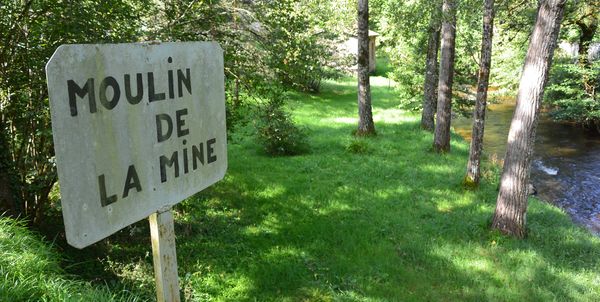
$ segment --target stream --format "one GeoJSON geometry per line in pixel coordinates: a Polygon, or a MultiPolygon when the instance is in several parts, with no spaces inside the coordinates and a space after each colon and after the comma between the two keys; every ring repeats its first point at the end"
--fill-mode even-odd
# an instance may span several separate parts
{"type": "MultiPolygon", "coordinates": [[[[571,216],[574,222],[584,226],[597,235],[600,235],[600,137],[598,133],[567,125],[553,122],[544,111],[540,117],[537,132],[531,174],[531,181],[536,188],[538,197],[561,208],[571,216]]],[[[504,100],[500,103],[487,105],[484,139],[484,153],[490,156],[496,154],[498,158],[503,158],[506,150],[506,142],[512,116],[515,106],[514,102],[504,100]]],[[[472,118],[458,117],[452,121],[454,130],[470,142],[471,136],[472,118]]]]}

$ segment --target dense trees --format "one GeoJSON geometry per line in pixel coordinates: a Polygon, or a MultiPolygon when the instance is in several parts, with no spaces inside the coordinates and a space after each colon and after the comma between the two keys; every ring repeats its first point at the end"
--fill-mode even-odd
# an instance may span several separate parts
{"type": "MultiPolygon", "coordinates": [[[[292,1],[240,0],[194,1],[185,0],[157,1],[146,0],[68,1],[5,1],[0,8],[0,208],[12,214],[21,214],[38,221],[49,206],[48,196],[56,181],[44,69],[45,64],[58,45],[66,43],[103,43],[108,42],[217,40],[224,49],[229,126],[251,121],[258,125],[259,137],[266,141],[265,148],[274,154],[297,154],[297,146],[303,145],[305,137],[297,132],[290,116],[284,111],[287,95],[281,91],[293,89],[317,93],[323,80],[338,75],[344,66],[337,53],[337,46],[346,35],[358,31],[360,44],[358,58],[358,135],[374,134],[368,65],[368,28],[381,32],[379,51],[388,54],[393,69],[390,73],[403,97],[397,101],[405,108],[423,110],[421,124],[424,129],[435,130],[434,150],[440,152],[450,151],[450,122],[452,114],[465,112],[475,104],[473,137],[466,181],[474,184],[478,182],[488,80],[506,92],[514,91],[519,67],[528,52],[519,90],[519,103],[513,124],[494,224],[499,229],[519,235],[523,235],[525,188],[531,156],[532,139],[553,46],[539,36],[545,32],[550,37],[558,36],[558,27],[541,21],[557,17],[556,13],[564,1],[542,1],[529,50],[525,46],[535,19],[537,1],[502,1],[497,4],[497,34],[492,55],[493,1],[487,0],[484,10],[479,0],[401,1],[385,0],[336,0],[324,1],[312,0],[292,1]],[[477,98],[470,97],[477,80],[477,98]],[[297,139],[285,141],[283,136],[297,139]],[[493,56],[495,64],[489,67],[493,56]]],[[[596,98],[600,63],[589,58],[588,51],[598,38],[598,0],[568,3],[561,39],[580,45],[576,59],[565,57],[553,66],[551,86],[547,95],[554,117],[600,128],[600,104],[596,98]]]]}
{"type": "Polygon", "coordinates": [[[225,50],[225,62],[229,126],[236,124],[237,119],[249,118],[240,111],[246,101],[269,98],[269,91],[281,87],[312,91],[318,91],[322,79],[331,76],[340,65],[334,59],[337,34],[332,30],[344,31],[348,21],[333,13],[343,1],[322,3],[315,0],[297,1],[247,1],[233,0],[211,1],[148,1],[111,0],[107,1],[29,1],[4,1],[0,8],[0,104],[0,212],[9,211],[39,222],[49,205],[48,196],[56,181],[44,67],[49,58],[58,46],[65,43],[99,43],[112,42],[210,40],[217,40],[225,50]]]}
{"type": "Polygon", "coordinates": [[[495,213],[493,218],[492,227],[504,233],[520,237],[524,237],[526,233],[527,190],[536,130],[540,107],[551,64],[566,0],[545,0],[540,2],[535,26],[530,41],[521,77],[517,99],[517,106],[511,123],[502,175],[495,213]]]}
{"type": "Polygon", "coordinates": [[[66,43],[82,43],[127,41],[136,40],[140,24],[136,14],[138,7],[126,1],[115,0],[101,2],[93,1],[65,2],[30,1],[8,1],[0,5],[0,77],[0,155],[0,205],[12,213],[25,215],[36,221],[40,220],[48,205],[48,196],[56,180],[56,174],[53,159],[53,149],[44,68],[49,57],[59,45],[66,43]]]}

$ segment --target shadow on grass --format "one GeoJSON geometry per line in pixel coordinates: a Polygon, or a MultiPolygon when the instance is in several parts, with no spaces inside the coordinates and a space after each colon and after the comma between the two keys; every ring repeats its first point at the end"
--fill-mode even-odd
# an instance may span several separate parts
{"type": "MultiPolygon", "coordinates": [[[[317,300],[329,298],[355,300],[434,300],[574,300],[589,291],[562,274],[598,267],[598,241],[591,241],[588,235],[570,225],[565,215],[539,204],[532,207],[530,239],[519,241],[502,237],[487,230],[495,200],[495,184],[490,183],[477,192],[463,192],[460,186],[466,153],[460,145],[453,154],[440,156],[426,152],[430,139],[413,124],[379,125],[386,135],[367,140],[376,146],[376,153],[366,156],[347,154],[340,144],[317,144],[312,154],[293,158],[267,158],[257,153],[237,157],[226,180],[182,207],[183,215],[199,215],[180,228],[204,227],[179,238],[179,253],[185,261],[181,266],[200,275],[192,285],[197,293],[240,300],[255,298],[259,300],[317,300]],[[400,142],[396,140],[400,135],[405,139],[400,142]]],[[[348,129],[322,127],[318,131],[338,136],[348,129]]]]}
{"type": "MultiPolygon", "coordinates": [[[[581,229],[573,226],[565,215],[547,205],[532,200],[529,217],[530,236],[520,241],[500,236],[488,229],[496,198],[497,175],[488,175],[479,191],[466,193],[461,187],[468,151],[468,145],[454,135],[451,154],[439,155],[430,152],[432,135],[420,130],[416,118],[409,115],[397,116],[396,96],[384,86],[375,86],[373,93],[374,110],[383,121],[376,124],[378,137],[362,139],[371,151],[367,154],[353,154],[347,150],[355,125],[356,103],[354,80],[327,84],[319,96],[294,95],[292,106],[299,123],[310,127],[312,152],[303,156],[270,158],[262,154],[250,138],[229,146],[229,170],[225,179],[211,188],[177,206],[176,226],[179,273],[183,280],[185,296],[190,300],[265,301],[494,301],[590,300],[600,293],[593,285],[598,279],[600,242],[581,229]]],[[[149,251],[147,233],[143,232],[139,240],[128,240],[125,233],[112,246],[123,262],[149,251]]]]}

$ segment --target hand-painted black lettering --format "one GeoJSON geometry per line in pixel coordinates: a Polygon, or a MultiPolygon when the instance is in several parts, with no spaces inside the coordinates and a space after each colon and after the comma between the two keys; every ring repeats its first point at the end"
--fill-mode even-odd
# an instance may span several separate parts
{"type": "Polygon", "coordinates": [[[134,188],[135,188],[137,192],[143,191],[142,190],[142,189],[138,175],[134,165],[130,165],[128,169],[124,188],[122,198],[126,198],[128,195],[130,190],[134,188]]]}
{"type": "Polygon", "coordinates": [[[179,175],[179,171],[178,152],[176,151],[172,154],[171,158],[168,158],[163,155],[159,157],[160,165],[160,169],[161,183],[165,183],[168,179],[167,174],[166,167],[173,167],[174,171],[174,176],[176,179],[179,175]]]}
{"type": "Polygon", "coordinates": [[[100,197],[101,207],[105,207],[117,201],[117,195],[112,195],[108,197],[107,196],[105,179],[105,175],[101,174],[98,178],[99,186],[100,197]]]}
{"type": "Polygon", "coordinates": [[[214,147],[213,147],[216,142],[216,138],[211,138],[213,139],[209,139],[206,143],[207,155],[207,163],[209,163],[209,164],[216,161],[217,159],[216,153],[215,155],[214,152],[214,147]]]}
{"type": "Polygon", "coordinates": [[[204,159],[204,145],[205,144],[201,143],[198,146],[194,145],[192,147],[192,162],[193,170],[196,170],[198,166],[197,161],[198,161],[198,159],[203,166],[205,162],[204,159]]]}
{"type": "Polygon", "coordinates": [[[184,84],[187,90],[190,95],[192,94],[191,77],[189,68],[186,68],[186,72],[185,76],[181,70],[177,70],[178,86],[178,93],[179,97],[183,97],[183,86],[184,84]]]}
{"type": "Polygon", "coordinates": [[[70,110],[71,116],[77,116],[78,112],[76,103],[77,97],[84,98],[87,94],[88,98],[90,114],[97,112],[95,97],[94,84],[94,78],[89,78],[86,82],[82,89],[74,80],[69,80],[67,81],[69,101],[70,110]]]}
{"type": "Polygon", "coordinates": [[[142,78],[144,76],[140,73],[136,73],[137,85],[137,93],[134,97],[132,94],[131,85],[131,77],[128,73],[124,75],[125,90],[126,97],[128,102],[133,105],[137,104],[142,100],[143,96],[143,88],[144,90],[142,78]]]}
{"type": "Polygon", "coordinates": [[[169,99],[173,99],[175,98],[174,83],[173,70],[168,70],[168,87],[169,99]]]}
{"type": "Polygon", "coordinates": [[[115,78],[110,76],[105,78],[101,81],[99,92],[99,98],[102,105],[106,108],[110,110],[114,108],[118,104],[120,97],[120,89],[118,84],[115,78]],[[113,92],[112,99],[108,102],[107,95],[107,88],[110,86],[113,92]]]}
{"type": "Polygon", "coordinates": [[[173,130],[173,123],[170,116],[167,114],[158,114],[156,116],[157,138],[157,142],[161,142],[165,141],[171,137],[173,130]],[[166,122],[167,128],[166,132],[164,132],[163,127],[163,121],[165,121],[166,122]]]}
{"type": "Polygon", "coordinates": [[[187,108],[176,111],[176,116],[177,132],[177,136],[180,137],[184,136],[189,134],[190,132],[188,128],[183,128],[185,125],[185,121],[183,117],[188,114],[188,112],[187,108]]]}
{"type": "Polygon", "coordinates": [[[165,100],[165,93],[156,93],[155,90],[154,80],[154,76],[153,72],[148,72],[147,74],[148,82],[149,98],[149,102],[151,102],[165,100]]]}
{"type": "MultiPolygon", "coordinates": [[[[184,148],[183,151],[183,162],[184,174],[187,174],[189,171],[189,165],[188,152],[188,148],[184,148]]],[[[184,141],[185,143],[185,140],[184,141]]]]}

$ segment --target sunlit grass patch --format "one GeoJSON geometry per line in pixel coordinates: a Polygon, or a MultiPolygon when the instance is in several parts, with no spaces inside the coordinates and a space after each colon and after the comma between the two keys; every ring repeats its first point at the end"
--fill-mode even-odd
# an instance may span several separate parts
{"type": "Polygon", "coordinates": [[[94,286],[87,282],[79,281],[69,277],[60,266],[60,256],[52,247],[30,231],[21,223],[9,218],[0,217],[0,301],[143,301],[144,298],[137,297],[123,289],[110,289],[104,285],[94,286]]]}

